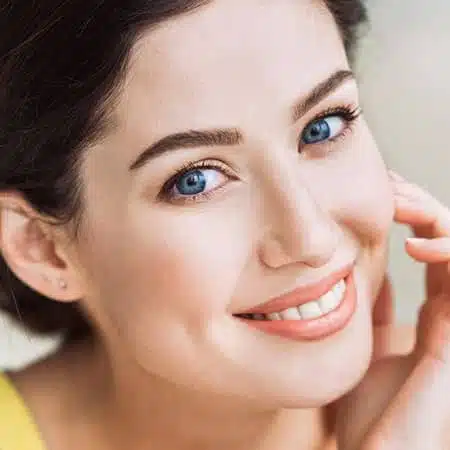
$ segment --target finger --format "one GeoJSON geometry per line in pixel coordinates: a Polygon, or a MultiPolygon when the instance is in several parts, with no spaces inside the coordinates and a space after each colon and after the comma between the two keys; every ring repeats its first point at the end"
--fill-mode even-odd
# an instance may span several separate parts
{"type": "Polygon", "coordinates": [[[419,313],[417,328],[417,338],[414,352],[415,358],[420,358],[424,355],[430,355],[436,360],[444,362],[450,366],[450,294],[444,290],[435,297],[429,298],[422,306],[419,313]]]}
{"type": "Polygon", "coordinates": [[[389,275],[386,274],[381,285],[380,289],[375,302],[373,312],[373,324],[376,326],[380,326],[391,325],[394,321],[394,316],[393,293],[392,284],[389,275]]]}
{"type": "Polygon", "coordinates": [[[394,315],[393,293],[391,281],[387,273],[384,278],[374,306],[372,317],[373,323],[373,338],[374,340],[372,358],[372,363],[384,357],[390,353],[390,347],[392,326],[394,322],[394,315]]]}
{"type": "Polygon", "coordinates": [[[368,448],[373,449],[394,450],[406,448],[410,450],[419,450],[448,448],[448,441],[444,443],[443,438],[449,438],[446,432],[450,415],[450,402],[447,395],[442,395],[450,390],[450,298],[443,296],[426,303],[421,312],[419,322],[419,332],[416,346],[410,358],[412,370],[394,396],[379,422],[372,428],[367,438],[368,448]]]}
{"type": "Polygon", "coordinates": [[[417,238],[408,238],[405,247],[407,253],[415,260],[427,264],[426,273],[426,294],[429,299],[435,297],[444,289],[450,289],[450,238],[421,239],[417,238]]]}
{"type": "Polygon", "coordinates": [[[435,263],[450,262],[450,237],[444,237],[440,238],[431,239],[417,238],[407,238],[405,248],[409,255],[420,262],[429,263],[435,263]]]}
{"type": "Polygon", "coordinates": [[[425,273],[426,285],[426,298],[430,299],[436,297],[442,290],[444,286],[449,278],[449,264],[447,261],[443,263],[431,264],[427,264],[425,273]]]}
{"type": "Polygon", "coordinates": [[[403,195],[405,197],[411,199],[420,200],[433,203],[439,204],[439,201],[435,198],[427,191],[419,185],[407,180],[399,175],[398,174],[392,175],[394,172],[390,171],[390,177],[394,193],[403,195]]]}
{"type": "Polygon", "coordinates": [[[410,199],[397,195],[395,198],[395,211],[394,220],[398,223],[411,226],[416,236],[432,238],[433,237],[441,237],[450,235],[450,213],[447,208],[441,205],[433,205],[415,200],[410,199]]]}
{"type": "Polygon", "coordinates": [[[407,448],[411,450],[434,449],[448,448],[448,441],[444,446],[443,438],[449,438],[444,433],[447,428],[450,415],[450,401],[444,393],[449,392],[450,386],[450,300],[448,296],[443,295],[432,299],[423,305],[419,318],[417,343],[411,358],[413,369],[407,379],[394,397],[382,418],[372,430],[369,438],[372,448],[382,448],[386,450],[401,448],[407,448]]]}
{"type": "Polygon", "coordinates": [[[444,443],[445,433],[450,412],[448,397],[442,394],[450,391],[450,365],[441,362],[432,357],[426,356],[415,367],[405,382],[395,396],[379,421],[372,429],[366,440],[367,448],[373,449],[394,450],[402,449],[415,450],[431,450],[448,448],[448,442],[444,443]]]}
{"type": "Polygon", "coordinates": [[[421,188],[405,181],[393,181],[393,187],[396,209],[394,218],[397,223],[401,223],[409,225],[413,228],[416,235],[423,237],[440,237],[450,235],[450,210],[421,188]]]}
{"type": "Polygon", "coordinates": [[[388,169],[387,171],[389,176],[392,181],[397,181],[402,182],[400,181],[405,181],[405,178],[400,175],[399,173],[392,169],[388,169]]]}

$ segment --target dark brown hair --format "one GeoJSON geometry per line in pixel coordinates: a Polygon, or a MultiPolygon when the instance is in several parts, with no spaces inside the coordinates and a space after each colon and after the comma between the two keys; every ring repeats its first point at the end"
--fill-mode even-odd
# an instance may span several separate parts
{"type": "MultiPolygon", "coordinates": [[[[74,220],[81,212],[77,166],[83,151],[103,133],[108,123],[107,111],[125,73],[131,48],[141,33],[162,22],[176,16],[190,13],[211,0],[59,0],[10,0],[4,1],[0,9],[0,190],[20,192],[40,213],[61,221],[74,220]]],[[[15,317],[28,329],[40,333],[64,332],[69,337],[83,336],[90,331],[88,322],[75,304],[69,304],[48,300],[19,281],[8,268],[0,255],[0,285],[3,291],[0,297],[0,309],[15,317]]],[[[362,0],[323,0],[334,17],[347,52],[351,54],[357,39],[358,26],[366,20],[366,12],[362,0]]]]}

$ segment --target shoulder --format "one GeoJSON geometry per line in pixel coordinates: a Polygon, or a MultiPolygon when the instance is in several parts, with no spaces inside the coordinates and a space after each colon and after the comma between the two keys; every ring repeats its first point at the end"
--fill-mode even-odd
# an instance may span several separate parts
{"type": "Polygon", "coordinates": [[[19,392],[9,377],[5,374],[0,373],[0,448],[6,450],[20,448],[34,450],[44,450],[43,444],[35,423],[32,419],[31,414],[19,392]]]}
{"type": "MultiPolygon", "coordinates": [[[[92,431],[96,423],[92,416],[95,411],[92,406],[96,404],[97,392],[101,391],[101,381],[95,372],[89,366],[90,353],[88,344],[84,342],[78,342],[60,348],[54,353],[15,372],[10,374],[10,379],[37,425],[40,435],[50,448],[62,448],[67,450],[73,448],[76,442],[78,448],[92,448],[92,431]]],[[[25,449],[36,450],[32,447],[19,447],[25,449]]],[[[2,446],[0,441],[0,450],[4,450],[2,446]]],[[[0,418],[2,408],[0,406],[0,418]]]]}

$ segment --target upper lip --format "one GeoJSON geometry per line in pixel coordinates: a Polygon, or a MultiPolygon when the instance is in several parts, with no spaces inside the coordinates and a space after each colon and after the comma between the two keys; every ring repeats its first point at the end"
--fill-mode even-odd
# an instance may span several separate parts
{"type": "Polygon", "coordinates": [[[347,277],[351,272],[353,268],[353,262],[336,271],[327,276],[318,282],[311,284],[301,286],[292,291],[272,299],[257,306],[238,314],[268,314],[278,312],[316,300],[326,293],[336,284],[341,280],[347,277]]]}

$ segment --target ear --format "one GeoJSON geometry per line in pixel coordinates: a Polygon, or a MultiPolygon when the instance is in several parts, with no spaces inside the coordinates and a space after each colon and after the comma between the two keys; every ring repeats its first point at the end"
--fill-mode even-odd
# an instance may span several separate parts
{"type": "Polygon", "coordinates": [[[68,302],[77,300],[83,297],[84,292],[75,265],[71,261],[68,250],[63,238],[63,233],[57,231],[57,225],[52,224],[42,218],[19,194],[13,193],[0,194],[0,247],[2,255],[9,267],[20,280],[34,290],[45,296],[59,301],[68,302]]]}

